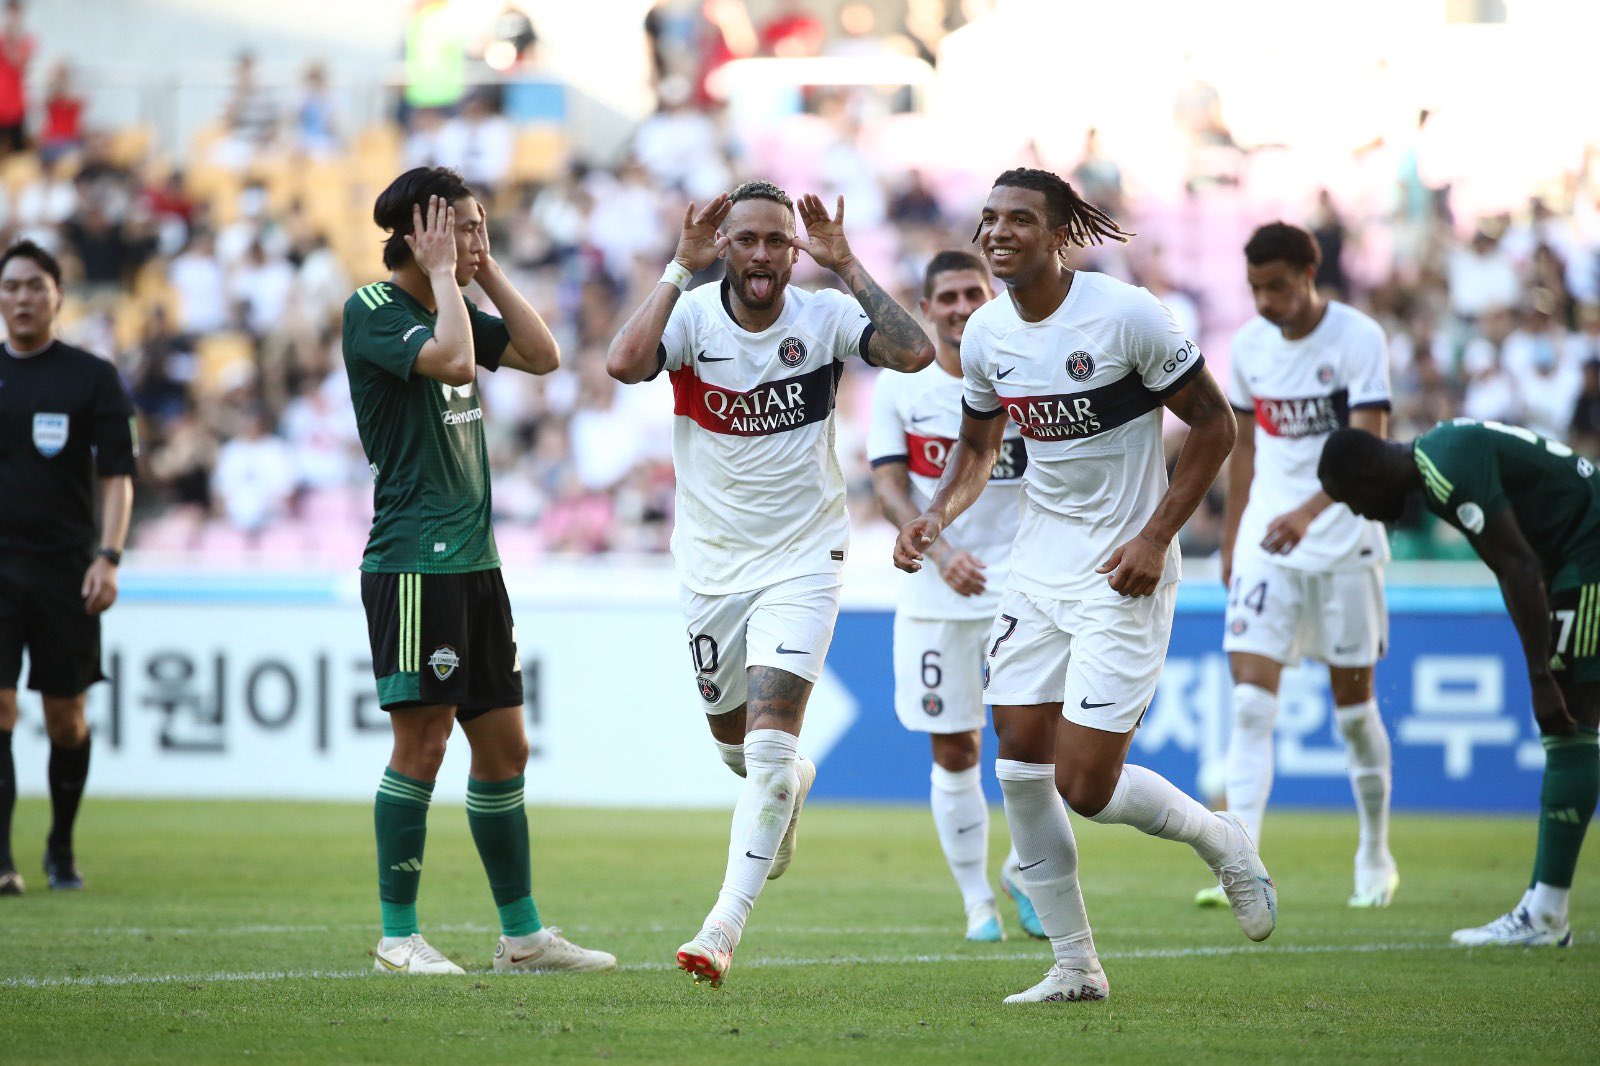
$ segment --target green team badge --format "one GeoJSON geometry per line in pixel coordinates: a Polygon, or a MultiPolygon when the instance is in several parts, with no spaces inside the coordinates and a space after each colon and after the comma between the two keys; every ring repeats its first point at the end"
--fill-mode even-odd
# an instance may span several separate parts
{"type": "Polygon", "coordinates": [[[459,656],[454,648],[448,645],[442,645],[431,654],[428,660],[428,664],[439,681],[445,681],[454,673],[460,661],[459,656]]]}

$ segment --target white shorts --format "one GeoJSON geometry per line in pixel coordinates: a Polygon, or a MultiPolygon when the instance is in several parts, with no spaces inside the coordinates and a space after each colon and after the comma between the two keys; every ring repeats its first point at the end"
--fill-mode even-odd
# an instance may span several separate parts
{"type": "Polygon", "coordinates": [[[1136,728],[1157,687],[1170,639],[1178,585],[1168,582],[1150,596],[1071,601],[1055,600],[1007,589],[989,635],[984,674],[986,699],[993,705],[1028,705],[1061,701],[1063,717],[1077,725],[1124,734],[1136,728]]]}
{"type": "Polygon", "coordinates": [[[942,735],[983,729],[986,723],[985,700],[981,682],[984,643],[991,624],[989,620],[941,620],[906,618],[896,613],[893,632],[893,656],[895,680],[895,711],[902,725],[909,730],[942,735]]]}
{"type": "Polygon", "coordinates": [[[1369,667],[1387,653],[1388,623],[1381,567],[1331,572],[1310,572],[1285,567],[1264,554],[1254,551],[1236,556],[1225,619],[1224,651],[1256,654],[1292,667],[1305,657],[1336,667],[1369,667]]]}
{"type": "Polygon", "coordinates": [[[758,590],[726,595],[704,595],[680,587],[680,604],[684,614],[697,685],[708,715],[731,712],[747,701],[747,669],[753,666],[776,667],[815,683],[820,676],[836,622],[840,599],[840,581],[836,574],[820,574],[786,580],[758,590]]]}

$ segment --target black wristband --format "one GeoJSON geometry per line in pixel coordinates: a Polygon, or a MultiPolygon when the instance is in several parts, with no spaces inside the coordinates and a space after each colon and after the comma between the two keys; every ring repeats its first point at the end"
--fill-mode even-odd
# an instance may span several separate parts
{"type": "Polygon", "coordinates": [[[105,559],[115,566],[119,566],[122,558],[122,552],[117,549],[109,547],[100,547],[97,552],[97,557],[105,559]]]}

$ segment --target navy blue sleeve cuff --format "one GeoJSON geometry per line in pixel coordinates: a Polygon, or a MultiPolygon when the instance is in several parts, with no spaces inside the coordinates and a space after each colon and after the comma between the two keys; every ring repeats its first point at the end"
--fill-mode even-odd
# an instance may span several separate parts
{"type": "Polygon", "coordinates": [[[652,381],[659,376],[665,366],[667,356],[664,343],[658,343],[657,354],[657,368],[643,381],[652,381]]]}
{"type": "Polygon", "coordinates": [[[980,411],[970,406],[963,397],[962,404],[963,413],[979,420],[987,420],[1002,415],[1005,411],[1004,405],[990,411],[980,411]]]}
{"type": "Polygon", "coordinates": [[[871,468],[875,469],[880,466],[893,463],[908,464],[908,456],[904,454],[878,456],[877,458],[870,459],[869,464],[871,468]]]}
{"type": "Polygon", "coordinates": [[[862,360],[869,365],[880,366],[869,357],[869,343],[875,332],[875,327],[870,321],[863,331],[858,342],[858,352],[862,360]]]}
{"type": "Polygon", "coordinates": [[[1393,409],[1390,400],[1385,399],[1353,404],[1348,409],[1352,411],[1361,410],[1378,410],[1389,411],[1393,409]]]}
{"type": "Polygon", "coordinates": [[[1157,398],[1163,400],[1174,395],[1186,386],[1205,366],[1204,356],[1200,356],[1196,359],[1195,363],[1176,379],[1163,388],[1153,393],[1157,398]]]}

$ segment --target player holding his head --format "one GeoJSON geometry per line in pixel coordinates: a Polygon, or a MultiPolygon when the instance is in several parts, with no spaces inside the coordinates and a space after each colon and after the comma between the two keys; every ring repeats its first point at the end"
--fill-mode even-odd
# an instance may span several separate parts
{"type": "Polygon", "coordinates": [[[1427,508],[1462,533],[1495,574],[1522,646],[1530,680],[1533,711],[1546,751],[1536,855],[1529,887],[1516,907],[1482,927],[1457,930],[1451,939],[1463,945],[1565,946],[1569,944],[1568,898],[1583,840],[1600,796],[1600,524],[1600,480],[1593,463],[1562,444],[1517,426],[1460,419],[1439,425],[1410,443],[1391,443],[1357,429],[1341,429],[1328,437],[1317,470],[1323,492],[1366,520],[1397,521],[1409,496],[1420,493],[1427,508]]]}
{"type": "Polygon", "coordinates": [[[389,713],[395,743],[376,796],[375,823],[383,935],[374,954],[378,972],[412,974],[463,972],[420,936],[416,908],[430,799],[450,734],[459,721],[472,750],[466,816],[500,914],[502,933],[492,962],[497,972],[614,969],[614,956],[578,947],[542,925],[531,895],[529,836],[522,795],[528,747],[522,720],[523,689],[514,627],[492,530],[488,459],[475,381],[477,370],[508,367],[532,374],[550,373],[560,361],[556,342],[535,310],[514,290],[492,255],[482,209],[457,172],[422,166],[402,174],[377,198],[373,221],[390,233],[382,256],[391,278],[359,288],[343,308],[343,350],[360,437],[374,476],[375,517],[360,572],[380,706],[389,713]],[[475,280],[503,317],[479,311],[460,290],[475,280]]]}
{"type": "MultiPolygon", "coordinates": [[[[1004,937],[987,871],[989,814],[980,769],[981,735],[987,717],[981,682],[984,641],[1006,582],[1011,544],[1018,528],[1022,477],[1027,463],[1020,435],[1008,426],[986,493],[927,554],[933,566],[908,580],[895,615],[893,649],[896,715],[908,730],[930,734],[933,758],[931,804],[940,845],[963,897],[969,940],[998,941],[1004,937]]],[[[994,297],[986,264],[968,252],[946,251],[934,256],[926,268],[920,310],[935,331],[936,364],[914,375],[881,374],[875,382],[867,448],[875,493],[886,518],[898,528],[918,516],[930,499],[960,430],[962,386],[961,341],[969,316],[994,297]]],[[[1032,936],[1044,935],[1018,882],[1014,849],[1000,871],[1001,884],[1017,903],[1021,925],[1032,936]]]]}
{"type": "Polygon", "coordinates": [[[1209,488],[1234,441],[1235,423],[1223,394],[1169,312],[1149,293],[1098,273],[1069,269],[1067,248],[1130,237],[1053,173],[1017,168],[996,179],[974,237],[1007,293],[972,314],[963,336],[964,413],[957,443],[927,511],[902,528],[894,552],[896,565],[914,573],[951,523],[979,498],[1001,453],[1006,417],[1018,424],[1027,444],[1025,506],[1011,561],[1011,576],[988,640],[985,683],[1000,744],[996,766],[1025,889],[1054,948],[1055,963],[1040,983],[1006,1002],[1106,999],[1108,985],[1096,953],[1078,881],[1076,846],[1061,797],[1080,815],[1190,844],[1221,879],[1245,934],[1255,941],[1269,936],[1275,922],[1275,891],[1247,833],[1232,814],[1214,814],[1154,772],[1125,762],[1131,738],[1155,691],[1170,636],[1180,564],[1176,535],[1209,488]],[[1160,442],[1163,407],[1191,427],[1169,487],[1160,442]]]}
{"type": "Polygon", "coordinates": [[[816,770],[796,749],[807,699],[823,665],[838,611],[840,576],[849,534],[843,479],[834,450],[834,392],[846,361],[856,355],[873,365],[911,373],[932,361],[933,348],[912,315],[896,304],[854,257],[843,230],[843,197],[833,218],[815,195],[803,197],[798,208],[807,237],[796,237],[794,204],[782,189],[754,180],[686,212],[676,254],[657,285],[609,346],[608,371],[625,384],[648,380],[665,369],[671,378],[676,415],[673,446],[677,483],[677,517],[672,544],[698,688],[723,761],[746,781],[734,811],[725,881],[701,932],[677,952],[677,964],[697,979],[720,985],[761,885],[785,872],[793,854],[798,814],[816,770]],[[855,298],[831,289],[809,292],[788,285],[801,250],[842,279],[855,298]],[[681,297],[691,276],[720,259],[726,260],[726,279],[681,297]]]}
{"type": "MultiPolygon", "coordinates": [[[[1226,807],[1238,815],[1258,845],[1274,772],[1274,732],[1281,672],[1306,656],[1328,665],[1338,729],[1346,744],[1359,828],[1350,907],[1387,907],[1399,881],[1388,843],[1392,753],[1375,697],[1374,664],[1385,652],[1388,630],[1381,569],[1389,554],[1382,524],[1361,519],[1320,491],[1315,467],[1328,434],[1345,424],[1384,436],[1390,402],[1385,335],[1377,322],[1346,304],[1325,299],[1314,286],[1320,251],[1310,232],[1275,221],[1256,230],[1244,248],[1247,276],[1259,315],[1235,334],[1227,393],[1238,417],[1238,436],[1230,462],[1222,553],[1223,579],[1229,590],[1223,645],[1233,674],[1233,726],[1227,754],[1226,807]]],[[[1202,906],[1226,902],[1219,885],[1196,895],[1202,906]]]]}

